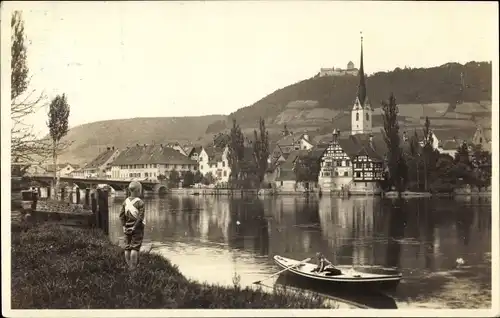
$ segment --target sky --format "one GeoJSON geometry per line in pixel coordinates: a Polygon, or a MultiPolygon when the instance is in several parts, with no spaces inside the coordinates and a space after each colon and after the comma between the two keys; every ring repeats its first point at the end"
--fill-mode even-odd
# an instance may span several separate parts
{"type": "MultiPolygon", "coordinates": [[[[255,102],[278,89],[315,75],[321,67],[345,67],[350,60],[359,66],[360,48],[360,32],[363,32],[365,73],[392,70],[397,67],[432,67],[450,62],[487,61],[496,60],[498,38],[496,2],[417,2],[269,1],[247,2],[239,1],[209,2],[131,2],[10,2],[10,8],[22,10],[28,44],[28,63],[32,79],[30,88],[45,92],[49,101],[58,94],[65,93],[71,108],[70,127],[94,121],[122,118],[227,114],[255,102]]],[[[47,109],[42,109],[27,120],[39,136],[47,134],[47,109]]]]}

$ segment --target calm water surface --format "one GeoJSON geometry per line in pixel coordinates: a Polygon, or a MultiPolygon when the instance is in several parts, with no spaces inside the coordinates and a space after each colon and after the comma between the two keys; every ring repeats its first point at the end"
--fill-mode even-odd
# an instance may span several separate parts
{"type": "MultiPolygon", "coordinates": [[[[153,243],[153,251],[164,255],[188,277],[212,283],[232,285],[235,274],[239,275],[241,285],[248,285],[278,271],[271,258],[277,254],[297,259],[312,257],[319,251],[336,264],[347,265],[363,265],[398,266],[403,273],[404,278],[396,291],[384,296],[399,308],[489,308],[491,304],[491,197],[452,199],[412,199],[398,203],[392,200],[369,197],[343,199],[326,197],[320,199],[303,197],[283,196],[263,199],[202,196],[168,196],[145,198],[147,219],[145,244],[153,243]],[[465,264],[461,268],[456,267],[456,258],[464,258],[465,264]]],[[[118,216],[122,198],[111,199],[110,231],[112,240],[119,243],[123,236],[118,216]]],[[[271,278],[265,283],[271,285],[277,281],[271,278]]]]}

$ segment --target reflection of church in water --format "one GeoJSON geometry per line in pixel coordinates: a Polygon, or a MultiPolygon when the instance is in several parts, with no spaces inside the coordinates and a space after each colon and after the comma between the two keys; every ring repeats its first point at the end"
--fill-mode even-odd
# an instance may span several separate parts
{"type": "Polygon", "coordinates": [[[374,259],[374,248],[373,244],[374,230],[374,211],[375,201],[371,198],[352,198],[347,200],[340,198],[331,197],[319,201],[319,213],[322,235],[328,242],[328,247],[332,250],[330,254],[335,262],[344,263],[351,263],[347,260],[352,258],[352,264],[357,265],[364,265],[373,263],[374,259]]]}

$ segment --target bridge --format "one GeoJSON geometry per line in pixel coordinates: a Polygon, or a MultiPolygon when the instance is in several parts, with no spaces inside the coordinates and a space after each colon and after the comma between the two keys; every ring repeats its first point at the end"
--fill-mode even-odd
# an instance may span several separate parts
{"type": "MultiPolygon", "coordinates": [[[[106,179],[89,178],[67,177],[59,177],[60,182],[64,182],[76,185],[80,189],[92,188],[96,188],[99,184],[105,184],[113,188],[114,190],[125,191],[127,187],[132,180],[106,179]]],[[[156,193],[161,193],[166,192],[167,188],[165,184],[163,184],[158,181],[150,181],[136,180],[141,183],[144,190],[152,191],[156,193]]],[[[29,178],[46,186],[51,186],[53,180],[53,176],[47,175],[34,175],[29,178]]]]}

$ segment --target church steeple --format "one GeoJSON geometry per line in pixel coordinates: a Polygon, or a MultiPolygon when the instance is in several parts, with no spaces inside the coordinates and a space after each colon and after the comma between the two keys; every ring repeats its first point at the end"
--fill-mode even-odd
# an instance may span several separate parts
{"type": "Polygon", "coordinates": [[[366,85],[364,69],[363,56],[363,37],[361,34],[361,48],[360,63],[360,67],[358,73],[359,78],[359,82],[357,96],[361,107],[364,107],[365,105],[367,93],[366,90],[366,85]]]}
{"type": "Polygon", "coordinates": [[[369,100],[367,96],[366,84],[366,80],[364,71],[363,50],[363,38],[361,35],[361,44],[360,67],[358,72],[359,82],[358,89],[355,102],[353,108],[351,112],[351,134],[364,134],[372,132],[372,114],[373,110],[370,105],[369,100]]]}

